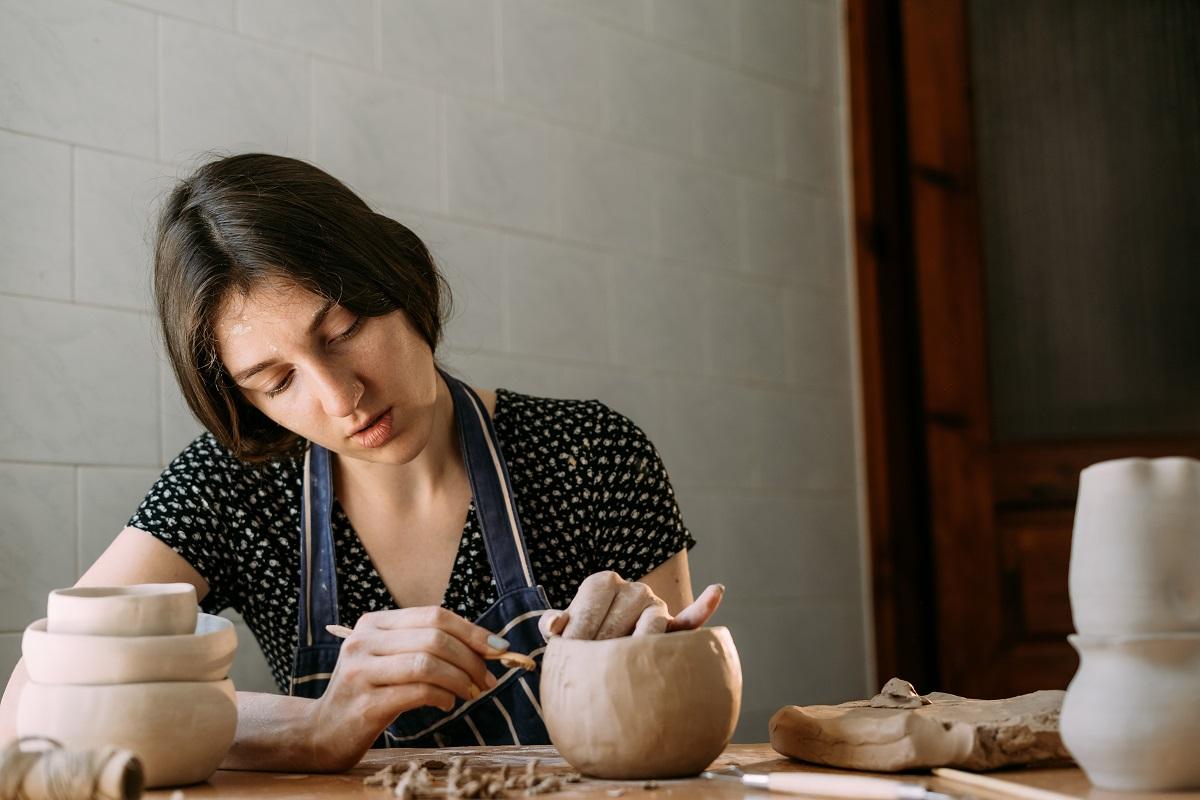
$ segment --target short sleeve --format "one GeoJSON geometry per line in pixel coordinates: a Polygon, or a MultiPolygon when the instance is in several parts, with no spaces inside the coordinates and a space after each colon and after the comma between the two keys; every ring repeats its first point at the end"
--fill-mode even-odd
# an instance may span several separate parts
{"type": "Polygon", "coordinates": [[[227,524],[229,506],[233,503],[239,462],[207,432],[194,440],[165,469],[127,523],[154,536],[184,558],[208,582],[209,592],[200,605],[205,612],[214,613],[231,606],[232,557],[227,524]]]}
{"type": "Polygon", "coordinates": [[[639,580],[678,552],[693,547],[696,542],[685,525],[665,467],[656,448],[641,429],[629,419],[595,400],[599,413],[589,442],[590,460],[594,489],[594,524],[596,531],[593,571],[612,570],[628,580],[639,580]]]}

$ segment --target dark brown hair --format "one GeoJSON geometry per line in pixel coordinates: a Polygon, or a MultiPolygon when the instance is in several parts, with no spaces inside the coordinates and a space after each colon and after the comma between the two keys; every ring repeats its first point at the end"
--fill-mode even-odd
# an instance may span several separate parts
{"type": "Polygon", "coordinates": [[[449,290],[424,243],[407,227],[370,209],[353,191],[329,174],[305,162],[286,157],[254,153],[226,157],[204,164],[172,190],[159,216],[155,244],[154,288],[163,337],[181,392],[193,413],[218,441],[245,462],[297,455],[303,443],[300,437],[270,420],[244,399],[218,358],[214,333],[216,315],[231,292],[246,293],[267,278],[282,278],[364,316],[379,316],[401,309],[435,353],[450,300],[449,290]]]}

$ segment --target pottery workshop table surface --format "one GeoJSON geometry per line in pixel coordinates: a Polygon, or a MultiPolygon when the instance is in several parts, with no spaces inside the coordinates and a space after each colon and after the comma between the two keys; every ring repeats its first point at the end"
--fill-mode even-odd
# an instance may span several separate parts
{"type": "MultiPolygon", "coordinates": [[[[523,770],[529,759],[539,758],[539,769],[565,774],[573,771],[552,746],[377,750],[369,752],[355,769],[341,774],[301,774],[219,770],[207,783],[181,789],[184,800],[204,798],[214,800],[269,798],[390,798],[392,793],[379,787],[364,786],[363,779],[391,763],[403,767],[411,760],[436,759],[444,762],[455,756],[465,756],[472,767],[495,768],[508,764],[511,770],[523,770]]],[[[617,781],[590,779],[568,785],[564,791],[542,796],[556,798],[690,798],[735,798],[752,797],[764,800],[782,800],[790,795],[765,793],[730,782],[695,779],[657,781],[654,787],[645,786],[643,781],[617,781]]],[[[1144,793],[1118,793],[1092,788],[1080,769],[1018,769],[989,773],[991,777],[1089,800],[1200,800],[1200,792],[1144,793]]],[[[730,745],[712,766],[715,770],[736,764],[748,772],[793,771],[837,772],[781,758],[768,744],[736,745],[730,745]]],[[[904,780],[925,782],[929,787],[957,798],[983,800],[1011,800],[1015,795],[966,787],[918,773],[897,776],[904,780]]],[[[147,800],[170,800],[175,789],[147,791],[147,800]]]]}

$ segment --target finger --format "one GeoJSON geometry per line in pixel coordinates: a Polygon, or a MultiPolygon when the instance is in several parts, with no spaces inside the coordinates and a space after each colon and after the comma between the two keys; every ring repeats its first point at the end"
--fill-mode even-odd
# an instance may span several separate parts
{"type": "Polygon", "coordinates": [[[373,656],[386,656],[408,653],[426,652],[455,666],[468,674],[476,685],[482,689],[492,688],[496,681],[482,657],[461,640],[446,631],[436,628],[407,628],[395,630],[374,630],[366,640],[367,652],[373,656]]]}
{"type": "Polygon", "coordinates": [[[435,707],[445,712],[452,711],[457,699],[453,693],[433,684],[411,683],[386,687],[372,694],[373,705],[377,707],[381,706],[388,709],[385,716],[389,723],[405,711],[421,706],[435,707]]]}
{"type": "Polygon", "coordinates": [[[619,588],[625,581],[614,572],[607,571],[593,574],[585,578],[567,610],[570,618],[562,634],[563,638],[594,639],[606,615],[619,588]]]}
{"type": "Polygon", "coordinates": [[[439,606],[426,606],[403,609],[395,609],[367,614],[360,618],[359,626],[365,622],[381,630],[392,630],[404,628],[438,628],[458,638],[473,650],[486,657],[508,651],[509,644],[506,640],[446,609],[439,606]]]}
{"type": "Polygon", "coordinates": [[[427,652],[414,652],[371,658],[364,667],[364,677],[374,686],[390,686],[398,684],[429,684],[466,700],[476,699],[481,692],[468,673],[449,663],[427,652]]]}
{"type": "Polygon", "coordinates": [[[560,635],[569,620],[569,616],[565,610],[549,610],[540,617],[538,625],[539,631],[544,639],[548,641],[551,637],[560,635]]]}
{"type": "Polygon", "coordinates": [[[651,634],[665,633],[670,618],[669,611],[664,601],[656,598],[657,602],[645,608],[638,618],[632,634],[635,636],[651,634]]]}
{"type": "Polygon", "coordinates": [[[726,587],[722,584],[714,584],[707,587],[693,603],[684,609],[668,623],[667,630],[674,631],[695,629],[703,626],[715,612],[723,599],[726,587]]]}
{"type": "Polygon", "coordinates": [[[599,640],[621,637],[629,634],[638,622],[641,614],[648,608],[655,605],[660,600],[645,583],[630,582],[620,586],[607,613],[594,638],[599,640]]]}

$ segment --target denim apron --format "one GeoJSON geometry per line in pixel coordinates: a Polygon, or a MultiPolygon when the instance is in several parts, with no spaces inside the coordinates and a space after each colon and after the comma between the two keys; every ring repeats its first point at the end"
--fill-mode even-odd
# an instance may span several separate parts
{"type": "MultiPolygon", "coordinates": [[[[510,641],[510,651],[530,654],[539,664],[546,645],[537,623],[549,606],[542,588],[535,583],[514,500],[510,478],[484,404],[470,387],[441,371],[452,395],[460,444],[499,599],[474,623],[510,641]]],[[[331,512],[333,494],[329,450],[310,442],[304,463],[304,504],[301,525],[299,636],[289,693],[308,698],[319,698],[329,683],[342,641],[326,631],[326,625],[339,623],[331,512]]],[[[403,713],[384,730],[372,747],[430,747],[550,743],[539,703],[539,672],[501,666],[499,660],[485,662],[499,684],[473,700],[457,700],[449,713],[427,705],[403,713]]]]}

